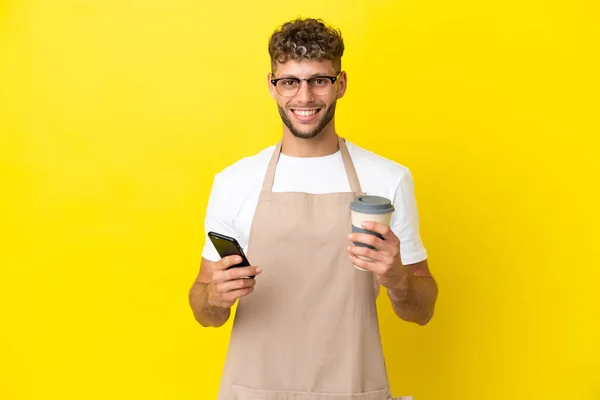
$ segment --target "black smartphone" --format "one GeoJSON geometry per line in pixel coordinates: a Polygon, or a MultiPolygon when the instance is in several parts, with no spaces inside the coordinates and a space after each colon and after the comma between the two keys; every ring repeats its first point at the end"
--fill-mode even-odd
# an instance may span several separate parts
{"type": "MultiPolygon", "coordinates": [[[[242,262],[229,268],[244,267],[251,266],[248,260],[241,247],[236,239],[228,236],[210,231],[212,232],[208,232],[208,236],[221,258],[222,258],[234,255],[240,256],[242,258],[242,262]]],[[[254,276],[249,277],[254,279],[254,276]]]]}

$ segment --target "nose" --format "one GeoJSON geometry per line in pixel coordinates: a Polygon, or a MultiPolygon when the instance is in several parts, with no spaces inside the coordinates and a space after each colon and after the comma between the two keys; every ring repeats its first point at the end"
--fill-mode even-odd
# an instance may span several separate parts
{"type": "Polygon", "coordinates": [[[314,100],[313,95],[309,88],[308,82],[306,81],[300,81],[300,85],[297,95],[296,93],[296,98],[299,102],[304,103],[309,103],[313,101],[314,100]]]}

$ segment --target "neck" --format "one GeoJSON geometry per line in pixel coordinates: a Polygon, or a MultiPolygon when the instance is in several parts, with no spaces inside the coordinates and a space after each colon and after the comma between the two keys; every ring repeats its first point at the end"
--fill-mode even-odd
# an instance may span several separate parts
{"type": "Polygon", "coordinates": [[[339,150],[338,137],[335,131],[333,121],[330,122],[315,138],[307,139],[299,138],[293,135],[285,125],[283,135],[281,152],[287,156],[296,157],[321,157],[333,154],[339,150]]]}

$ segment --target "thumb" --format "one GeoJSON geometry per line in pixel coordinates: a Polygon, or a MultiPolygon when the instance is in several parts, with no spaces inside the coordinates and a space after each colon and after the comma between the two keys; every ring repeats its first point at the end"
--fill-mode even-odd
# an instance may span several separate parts
{"type": "Polygon", "coordinates": [[[241,263],[242,259],[241,257],[236,255],[231,255],[233,256],[228,256],[221,259],[217,264],[217,269],[220,270],[225,270],[229,268],[234,265],[241,263]]]}

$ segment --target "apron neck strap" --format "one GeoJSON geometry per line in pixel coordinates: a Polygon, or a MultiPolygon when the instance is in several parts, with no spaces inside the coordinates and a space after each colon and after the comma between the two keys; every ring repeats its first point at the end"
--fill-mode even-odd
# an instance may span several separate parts
{"type": "MultiPolygon", "coordinates": [[[[346,173],[352,193],[362,193],[361,186],[353,163],[344,139],[338,136],[338,141],[346,173]]],[[[271,192],[273,186],[276,167],[281,153],[282,141],[280,141],[276,146],[268,166],[264,180],[262,190],[264,192],[271,192]]]]}
{"type": "Polygon", "coordinates": [[[362,193],[362,190],[355,167],[350,155],[344,139],[338,136],[339,144],[344,164],[350,187],[352,192],[357,193],[362,193]]]}

